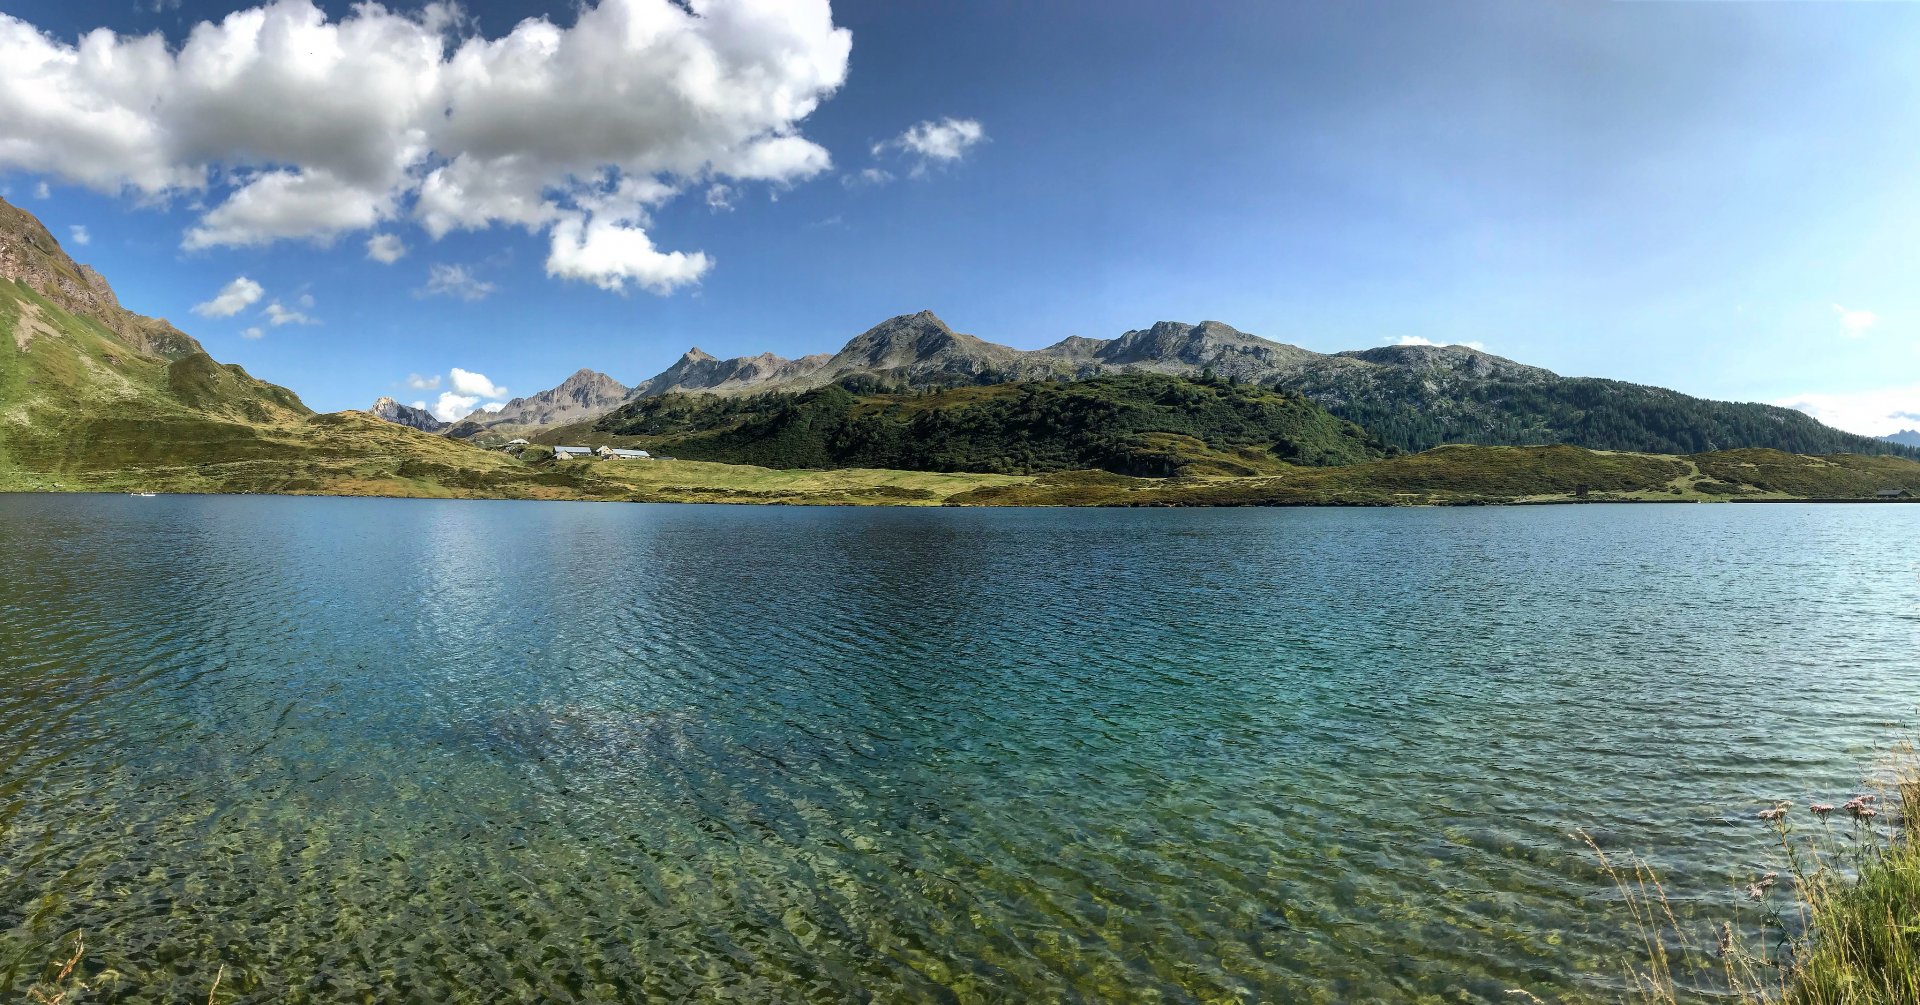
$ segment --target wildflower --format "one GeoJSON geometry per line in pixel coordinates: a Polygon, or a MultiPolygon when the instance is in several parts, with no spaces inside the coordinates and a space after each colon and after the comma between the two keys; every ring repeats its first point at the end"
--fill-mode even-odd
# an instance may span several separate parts
{"type": "Polygon", "coordinates": [[[1868,795],[1855,797],[1843,806],[1844,810],[1857,820],[1869,820],[1878,814],[1871,804],[1875,801],[1875,797],[1868,795]]]}
{"type": "Polygon", "coordinates": [[[1762,820],[1771,822],[1781,820],[1785,816],[1787,811],[1785,806],[1778,806],[1759,812],[1758,818],[1762,820]]]}
{"type": "Polygon", "coordinates": [[[1809,809],[1815,815],[1823,819],[1830,815],[1835,809],[1834,805],[1822,803],[1815,803],[1810,805],[1809,809]]]}
{"type": "Polygon", "coordinates": [[[1749,886],[1748,891],[1749,898],[1756,901],[1763,898],[1767,890],[1771,889],[1778,882],[1778,873],[1770,872],[1749,886]]]}

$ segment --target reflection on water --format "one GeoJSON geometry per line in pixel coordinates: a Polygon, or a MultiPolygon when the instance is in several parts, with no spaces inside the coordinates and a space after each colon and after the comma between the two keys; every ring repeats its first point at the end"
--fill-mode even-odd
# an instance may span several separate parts
{"type": "Polygon", "coordinates": [[[1912,719],[1920,635],[1920,509],[1901,507],[1613,507],[1456,511],[1010,511],[804,510],[306,499],[0,498],[0,968],[15,995],[79,928],[102,1001],[202,1001],[213,980],[249,1001],[1490,1001],[1521,985],[1549,997],[1609,999],[1629,943],[1571,829],[1653,859],[1690,915],[1722,917],[1768,854],[1756,807],[1845,791],[1912,719]]]}

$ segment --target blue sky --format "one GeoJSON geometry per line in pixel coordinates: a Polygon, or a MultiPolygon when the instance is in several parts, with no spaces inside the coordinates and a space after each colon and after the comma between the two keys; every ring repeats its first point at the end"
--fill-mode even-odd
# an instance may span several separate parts
{"type": "MultiPolygon", "coordinates": [[[[220,357],[295,389],[316,409],[363,407],[379,394],[434,403],[460,367],[467,390],[533,393],[588,365],[631,383],[659,371],[693,344],[717,355],[826,352],[887,316],[930,308],[960,330],[1025,348],[1076,335],[1110,337],[1161,319],[1214,320],[1322,352],[1410,339],[1467,343],[1564,373],[1617,377],[1722,398],[1800,403],[1843,427],[1876,434],[1920,425],[1920,242],[1920,4],[1694,3],[852,3],[772,27],[739,14],[771,0],[705,0],[673,38],[749,66],[691,116],[628,116],[683,76],[646,70],[666,43],[608,52],[603,31],[573,39],[619,73],[584,72],[513,119],[509,92],[474,90],[426,155],[392,140],[408,123],[378,91],[315,111],[268,66],[246,87],[209,85],[179,52],[193,27],[257,5],[196,0],[0,0],[0,77],[101,27],[119,32],[116,66],[154,65],[176,111],[66,136],[46,111],[140,101],[131,83],[69,75],[37,110],[6,102],[27,85],[0,78],[0,186],[108,276],[130,308],[171,318],[220,357]],[[629,185],[575,186],[542,210],[478,193],[474,178],[505,178],[532,155],[531,192],[602,157],[629,185]],[[463,154],[477,167],[432,234],[421,177],[463,154]],[[242,191],[275,171],[339,181],[339,192],[242,191]],[[242,276],[260,288],[235,314],[203,307],[242,276]],[[391,265],[368,257],[375,233],[407,248],[391,265]],[[136,48],[134,37],[158,31],[167,47],[136,48]]],[[[404,47],[416,22],[447,41],[502,39],[525,17],[548,16],[559,38],[583,16],[569,3],[471,2],[460,18],[407,1],[373,38],[404,47]]],[[[594,6],[656,18],[665,0],[605,0],[594,6]]],[[[351,11],[320,3],[328,31],[351,11]]],[[[348,92],[376,75],[347,67],[348,92]]]]}

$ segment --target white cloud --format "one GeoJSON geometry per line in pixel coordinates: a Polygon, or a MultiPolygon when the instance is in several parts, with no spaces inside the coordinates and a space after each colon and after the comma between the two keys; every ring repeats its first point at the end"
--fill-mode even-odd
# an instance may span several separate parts
{"type": "Polygon", "coordinates": [[[1833,309],[1838,316],[1845,335],[1854,338],[1863,337],[1879,320],[1877,314],[1870,310],[1847,308],[1839,304],[1832,304],[1833,309]]]}
{"type": "MultiPolygon", "coordinates": [[[[290,324],[307,325],[315,325],[319,322],[303,312],[285,307],[281,302],[276,300],[269,303],[263,312],[271,326],[278,327],[290,324]]],[[[302,301],[306,307],[311,307],[311,297],[303,297],[302,301]]]]}
{"type": "Polygon", "coordinates": [[[75,225],[70,227],[70,238],[73,243],[80,246],[90,245],[91,237],[89,229],[83,225],[75,225]]]}
{"type": "Polygon", "coordinates": [[[1802,411],[1830,426],[1861,435],[1882,436],[1908,429],[1920,428],[1920,383],[1901,386],[1842,393],[1807,393],[1773,402],[1778,405],[1802,411]]]}
{"type": "Polygon", "coordinates": [[[368,191],[324,171],[282,171],[259,174],[202,217],[199,224],[189,229],[181,246],[191,251],[214,247],[249,247],[267,245],[283,239],[309,239],[320,245],[329,245],[341,234],[374,226],[392,215],[394,199],[390,193],[368,191]]]}
{"type": "Polygon", "coordinates": [[[849,188],[884,185],[894,180],[895,176],[890,172],[881,168],[869,167],[855,173],[842,176],[842,184],[849,188]]]}
{"type": "Polygon", "coordinates": [[[591,282],[605,290],[622,292],[629,281],[657,294],[666,294],[678,287],[697,282],[714,264],[706,253],[662,252],[656,250],[644,230],[604,216],[574,216],[554,226],[547,268],[550,276],[591,282]]]}
{"type": "Polygon", "coordinates": [[[427,403],[423,400],[417,400],[411,403],[412,408],[424,410],[427,408],[427,403]]]}
{"type": "Polygon", "coordinates": [[[435,390],[441,385],[441,378],[438,374],[428,377],[424,377],[416,373],[408,374],[405,382],[407,387],[418,390],[435,390]]]}
{"type": "Polygon", "coordinates": [[[1457,345],[1480,351],[1485,351],[1485,344],[1478,341],[1472,341],[1457,343],[1438,343],[1424,337],[1415,335],[1402,335],[1395,339],[1389,340],[1388,344],[1396,346],[1434,346],[1457,345]]]}
{"type": "Polygon", "coordinates": [[[193,306],[192,311],[196,314],[210,318],[224,318],[234,316],[258,301],[264,294],[264,287],[243,275],[233,280],[209,301],[193,306]]]}
{"type": "Polygon", "coordinates": [[[730,186],[723,184],[714,184],[708,188],[706,195],[706,201],[709,208],[716,212],[729,210],[733,208],[734,191],[730,186]]]}
{"type": "Polygon", "coordinates": [[[471,414],[480,400],[478,396],[458,394],[452,391],[441,392],[431,409],[435,417],[446,422],[452,422],[471,414]]]}
{"type": "Polygon", "coordinates": [[[409,249],[397,235],[382,233],[370,237],[366,244],[367,258],[383,264],[393,264],[406,255],[409,249]]]}
{"type": "MultiPolygon", "coordinates": [[[[193,27],[176,50],[159,34],[134,37],[97,29],[71,44],[0,13],[0,166],[150,201],[203,198],[211,206],[183,236],[186,249],[256,246],[287,239],[329,240],[413,218],[432,235],[504,224],[536,230],[573,226],[549,272],[617,290],[625,280],[661,291],[673,289],[704,255],[654,252],[627,180],[672,179],[668,192],[747,180],[787,186],[830,169],[829,153],[796,130],[845,81],[852,35],[833,25],[829,0],[600,0],[576,7],[569,26],[530,17],[499,38],[480,38],[456,5],[432,2],[413,14],[363,2],[335,21],[310,0],[273,0],[193,27]],[[660,260],[580,253],[617,244],[628,253],[643,247],[660,260]]],[[[924,159],[952,146],[939,132],[910,132],[924,159]]]]}
{"type": "Polygon", "coordinates": [[[986,140],[983,126],[978,120],[947,117],[936,121],[922,121],[911,126],[898,136],[874,145],[870,152],[877,158],[891,151],[900,151],[917,161],[911,173],[916,177],[922,176],[930,166],[951,164],[962,159],[971,148],[986,140]]]}
{"type": "Polygon", "coordinates": [[[485,375],[455,367],[450,370],[450,381],[453,389],[458,392],[483,398],[504,398],[508,396],[507,388],[493,384],[485,375]]]}
{"type": "MultiPolygon", "coordinates": [[[[477,410],[492,413],[502,410],[506,403],[498,400],[488,401],[484,399],[506,397],[507,389],[492,384],[485,376],[455,367],[451,371],[453,389],[441,393],[429,411],[442,421],[452,422],[470,415],[477,410]]],[[[423,402],[414,407],[427,407],[423,402]]]]}
{"type": "Polygon", "coordinates": [[[483,300],[495,290],[495,284],[478,279],[466,266],[435,263],[430,266],[427,285],[415,291],[417,297],[440,296],[454,297],[471,302],[483,300]]]}
{"type": "Polygon", "coordinates": [[[253,340],[258,340],[264,337],[264,331],[259,327],[253,326],[245,329],[241,332],[241,336],[246,339],[253,340]]]}
{"type": "Polygon", "coordinates": [[[44,181],[40,181],[36,186],[34,193],[34,197],[39,200],[46,200],[51,198],[51,190],[49,184],[44,181]]]}

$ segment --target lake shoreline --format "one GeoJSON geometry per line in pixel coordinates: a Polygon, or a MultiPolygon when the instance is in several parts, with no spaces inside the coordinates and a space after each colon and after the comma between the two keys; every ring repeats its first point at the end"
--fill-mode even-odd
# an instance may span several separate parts
{"type": "MultiPolygon", "coordinates": [[[[1434,509],[1641,505],[1791,504],[1807,505],[1920,503],[1920,498],[1882,499],[1814,497],[1724,498],[1537,498],[1383,501],[1368,499],[1205,502],[1152,501],[1130,502],[1032,502],[1010,503],[972,502],[858,502],[794,499],[682,499],[575,496],[534,497],[505,495],[445,495],[367,492],[269,492],[155,491],[154,497],[243,497],[410,500],[452,502],[549,502],[652,505],[755,506],[864,509],[1081,509],[1085,510],[1154,509],[1228,510],[1235,509],[1434,509]]],[[[138,497],[138,493],[105,489],[84,488],[78,489],[0,489],[0,496],[83,497],[138,497]]]]}

